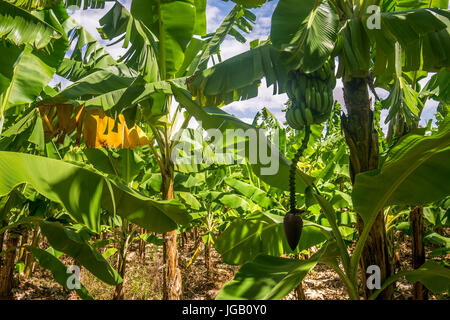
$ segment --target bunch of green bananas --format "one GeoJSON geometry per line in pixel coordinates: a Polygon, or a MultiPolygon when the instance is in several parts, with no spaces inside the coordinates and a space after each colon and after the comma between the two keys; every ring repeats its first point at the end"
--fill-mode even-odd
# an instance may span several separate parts
{"type": "Polygon", "coordinates": [[[287,94],[290,99],[290,103],[286,113],[286,118],[288,125],[297,130],[302,130],[305,125],[319,124],[327,120],[330,115],[334,101],[333,96],[333,90],[336,84],[336,79],[334,73],[334,60],[330,59],[324,63],[322,67],[315,72],[307,74],[299,70],[294,71],[290,73],[287,85],[287,94]]]}

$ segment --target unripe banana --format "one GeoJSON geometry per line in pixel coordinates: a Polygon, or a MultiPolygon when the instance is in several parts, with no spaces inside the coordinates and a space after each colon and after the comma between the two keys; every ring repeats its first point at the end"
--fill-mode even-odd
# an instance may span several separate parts
{"type": "Polygon", "coordinates": [[[307,85],[307,79],[304,75],[300,75],[302,76],[299,76],[298,85],[299,83],[299,89],[302,93],[303,96],[305,96],[305,93],[307,85]]]}
{"type": "Polygon", "coordinates": [[[326,78],[324,79],[327,79],[330,75],[331,67],[329,61],[329,59],[324,65],[324,70],[326,74],[326,78]]]}
{"type": "Polygon", "coordinates": [[[289,98],[290,98],[294,95],[293,94],[291,87],[291,83],[290,79],[287,83],[286,90],[286,92],[289,98]]]}
{"type": "Polygon", "coordinates": [[[287,122],[290,127],[295,129],[296,125],[296,124],[293,118],[293,108],[291,107],[290,106],[287,110],[285,115],[286,119],[287,122]]]}
{"type": "Polygon", "coordinates": [[[286,112],[286,119],[289,125],[295,129],[300,130],[306,125],[317,124],[327,120],[329,117],[334,103],[333,96],[333,90],[336,84],[336,78],[334,74],[334,61],[331,57],[317,70],[311,73],[305,73],[299,70],[294,71],[289,73],[288,88],[287,93],[292,103],[286,112]]]}
{"type": "Polygon", "coordinates": [[[303,127],[306,123],[306,121],[304,121],[304,117],[303,117],[300,109],[299,108],[295,108],[294,113],[295,118],[297,123],[299,127],[303,128],[303,127]]]}
{"type": "Polygon", "coordinates": [[[328,73],[327,73],[325,68],[320,68],[319,71],[319,76],[322,81],[325,81],[327,79],[328,75],[328,73]]]}
{"type": "Polygon", "coordinates": [[[306,105],[304,101],[302,101],[299,105],[300,110],[302,110],[306,108],[306,105]]]}
{"type": "Polygon", "coordinates": [[[311,87],[307,86],[305,92],[305,102],[307,106],[310,106],[311,104],[311,87]]]}
{"type": "Polygon", "coordinates": [[[329,94],[329,100],[328,109],[331,110],[334,104],[334,98],[332,94],[333,93],[329,94]]]}
{"type": "Polygon", "coordinates": [[[300,89],[298,86],[297,89],[295,93],[295,96],[297,101],[297,105],[299,105],[300,102],[304,100],[304,94],[300,89]]]}
{"type": "Polygon", "coordinates": [[[313,86],[311,88],[311,100],[309,105],[307,105],[307,107],[313,109],[317,109],[316,100],[316,88],[317,87],[313,86]]]}
{"type": "Polygon", "coordinates": [[[290,86],[291,88],[291,100],[294,96],[295,98],[295,94],[297,89],[296,81],[295,80],[291,80],[290,86]]]}
{"type": "Polygon", "coordinates": [[[316,110],[320,111],[318,112],[323,112],[323,108],[324,109],[322,104],[321,93],[318,91],[316,91],[316,110]]]}
{"type": "Polygon", "coordinates": [[[328,86],[332,89],[334,89],[336,85],[336,76],[335,78],[334,74],[330,76],[329,83],[330,85],[328,86]]]}
{"type": "Polygon", "coordinates": [[[325,114],[321,114],[317,116],[316,117],[316,123],[321,123],[327,121],[329,117],[329,113],[323,113],[325,114]]]}
{"type": "Polygon", "coordinates": [[[286,112],[286,118],[288,125],[292,128],[297,130],[301,130],[303,129],[303,125],[295,119],[295,110],[298,108],[290,107],[286,112]]]}
{"type": "Polygon", "coordinates": [[[307,125],[310,125],[314,123],[314,118],[312,114],[311,109],[307,108],[304,111],[305,116],[307,125]]]}
{"type": "Polygon", "coordinates": [[[322,105],[324,106],[324,110],[328,109],[329,101],[329,96],[328,91],[323,91],[321,92],[322,94],[322,105]]]}

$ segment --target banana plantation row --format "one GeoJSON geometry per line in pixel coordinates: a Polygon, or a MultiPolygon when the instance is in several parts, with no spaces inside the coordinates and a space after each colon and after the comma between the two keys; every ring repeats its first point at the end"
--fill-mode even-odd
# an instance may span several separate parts
{"type": "MultiPolygon", "coordinates": [[[[224,285],[216,299],[283,299],[296,288],[316,265],[325,264],[339,276],[350,299],[392,299],[399,278],[414,284],[414,299],[447,299],[450,292],[450,183],[450,14],[447,1],[360,0],[280,0],[276,3],[267,39],[251,41],[249,50],[223,61],[220,52],[225,38],[243,42],[258,22],[254,13],[273,3],[262,0],[237,0],[214,32],[206,33],[206,0],[131,0],[128,7],[115,0],[0,0],[0,256],[0,298],[10,298],[17,278],[32,277],[37,265],[50,271],[55,281],[67,291],[74,290],[81,299],[96,299],[78,280],[80,267],[108,285],[115,287],[114,299],[124,299],[128,254],[138,243],[141,256],[147,246],[162,248],[163,299],[182,299],[185,281],[179,266],[180,248],[187,232],[194,230],[204,244],[207,270],[213,276],[212,252],[214,247],[224,263],[240,267],[233,280],[224,285]],[[263,105],[250,125],[221,109],[232,102],[257,97],[262,80],[277,94],[287,93],[284,125],[263,105]],[[75,6],[80,10],[109,8],[99,22],[98,34],[110,44],[121,43],[125,53],[117,60],[67,12],[75,6]],[[410,236],[412,260],[402,271],[394,268],[400,233],[410,236]],[[430,104],[438,106],[432,120],[420,127],[419,123],[430,104]],[[192,149],[200,150],[202,161],[178,161],[192,149]],[[217,158],[225,146],[234,162],[204,161],[217,158]],[[71,83],[65,88],[50,83],[56,74],[71,83]],[[343,104],[336,102],[336,83],[343,83],[343,104]],[[270,161],[277,163],[275,172],[269,171],[270,161]],[[231,132],[255,133],[238,135],[228,139],[231,132]],[[268,150],[268,159],[257,157],[268,150]],[[201,138],[214,130],[218,135],[201,138]],[[192,129],[192,119],[201,125],[192,129]]],[[[198,240],[189,265],[197,258],[200,246],[198,240]]]]}

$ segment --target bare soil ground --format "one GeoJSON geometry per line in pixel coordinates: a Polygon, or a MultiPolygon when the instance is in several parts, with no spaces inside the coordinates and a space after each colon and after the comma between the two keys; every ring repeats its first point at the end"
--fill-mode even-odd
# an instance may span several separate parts
{"type": "MultiPolygon", "coordinates": [[[[216,250],[212,252],[214,270],[212,274],[208,275],[205,265],[203,249],[194,262],[188,268],[188,263],[195,250],[193,243],[188,243],[185,247],[180,249],[179,266],[182,272],[183,280],[183,299],[194,300],[214,299],[224,284],[233,279],[238,267],[224,264],[216,250]]],[[[144,263],[140,263],[137,251],[133,247],[128,255],[125,282],[125,298],[131,300],[162,299],[162,249],[148,244],[144,263]]],[[[54,281],[50,272],[41,268],[37,263],[32,278],[28,279],[16,275],[18,284],[13,290],[14,299],[41,299],[52,300],[79,299],[75,293],[66,292],[61,286],[54,281]]],[[[307,300],[338,300],[349,299],[342,281],[334,271],[324,264],[318,264],[303,281],[303,290],[307,300]]],[[[111,299],[115,288],[96,279],[89,271],[82,269],[81,282],[96,299],[111,299]]],[[[401,241],[398,245],[400,256],[400,265],[402,270],[410,269],[411,253],[411,242],[409,236],[400,236],[401,241]]],[[[412,284],[408,283],[404,278],[397,282],[394,299],[412,299],[412,284]]],[[[297,295],[293,291],[284,299],[288,300],[297,299],[297,295]]],[[[450,299],[446,295],[439,297],[430,294],[429,299],[450,299]]],[[[71,260],[67,258],[67,264],[71,264],[71,260]]],[[[116,261],[110,261],[114,266],[116,261]]],[[[428,253],[431,248],[427,248],[428,253]]],[[[450,259],[448,255],[445,259],[450,259]]]]}

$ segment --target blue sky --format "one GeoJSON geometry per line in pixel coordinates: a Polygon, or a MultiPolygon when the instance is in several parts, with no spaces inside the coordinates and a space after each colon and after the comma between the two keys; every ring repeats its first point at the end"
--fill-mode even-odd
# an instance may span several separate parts
{"type": "MultiPolygon", "coordinates": [[[[257,97],[249,100],[234,102],[224,107],[224,110],[233,114],[245,122],[251,122],[256,112],[264,107],[268,108],[281,122],[285,122],[284,113],[280,110],[284,109],[284,104],[287,100],[286,94],[272,95],[272,88],[267,88],[264,79],[257,97]]],[[[255,39],[266,39],[270,32],[271,16],[278,2],[279,1],[275,0],[265,4],[262,8],[252,10],[255,14],[257,18],[256,23],[251,33],[245,36],[249,40],[243,44],[229,37],[222,43],[221,52],[222,58],[226,59],[249,49],[249,42],[255,39]]],[[[125,51],[120,45],[111,46],[107,46],[108,42],[101,40],[95,28],[99,27],[98,20],[112,7],[112,3],[107,3],[105,9],[101,10],[77,10],[68,12],[95,37],[99,40],[112,55],[117,58],[125,51]]],[[[207,29],[209,33],[215,31],[234,4],[232,1],[225,2],[221,0],[208,0],[207,5],[207,29]]],[[[437,103],[431,101],[426,104],[421,123],[423,125],[431,118],[436,111],[437,103]]],[[[343,105],[342,82],[338,81],[334,93],[334,97],[343,105]]],[[[387,91],[376,89],[380,97],[386,97],[387,91]]],[[[132,0],[118,0],[128,8],[132,0]]],[[[383,110],[381,120],[384,128],[384,120],[388,110],[383,110]]]]}

